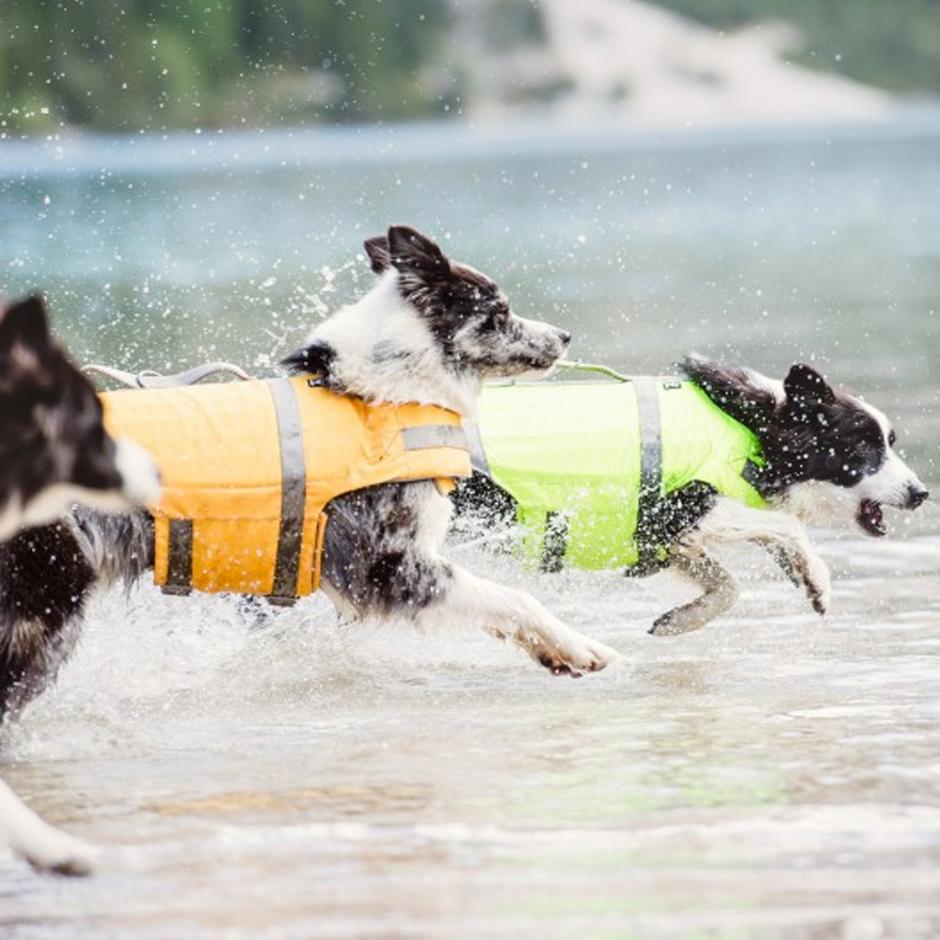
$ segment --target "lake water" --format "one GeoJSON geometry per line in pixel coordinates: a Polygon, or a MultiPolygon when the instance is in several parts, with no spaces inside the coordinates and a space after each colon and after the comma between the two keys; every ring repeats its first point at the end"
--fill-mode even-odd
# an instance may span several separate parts
{"type": "MultiPolygon", "coordinates": [[[[625,652],[618,667],[577,682],[545,676],[515,651],[463,629],[421,637],[405,626],[340,627],[322,597],[249,623],[235,604],[220,598],[167,599],[148,587],[96,599],[79,649],[56,686],[5,732],[1,774],[48,818],[110,850],[99,875],[84,882],[39,878],[17,861],[0,857],[0,934],[5,938],[589,938],[903,938],[940,936],[940,512],[929,505],[914,517],[892,516],[893,538],[876,542],[850,533],[814,533],[836,576],[832,614],[824,620],[753,551],[733,554],[745,591],[734,612],[695,636],[661,640],[645,635],[652,618],[689,593],[669,576],[627,583],[615,573],[536,576],[507,559],[460,547],[454,557],[494,578],[529,588],[569,622],[625,652]]],[[[940,481],[940,124],[928,118],[877,127],[814,131],[560,138],[532,129],[479,133],[435,127],[357,131],[0,143],[0,290],[46,289],[60,330],[80,359],[172,370],[220,357],[266,374],[321,315],[370,285],[359,243],[397,220],[437,233],[454,255],[496,275],[521,313],[548,319],[576,333],[575,355],[631,371],[662,372],[688,348],[779,374],[794,360],[812,361],[892,414],[909,460],[929,482],[940,481]]]]}

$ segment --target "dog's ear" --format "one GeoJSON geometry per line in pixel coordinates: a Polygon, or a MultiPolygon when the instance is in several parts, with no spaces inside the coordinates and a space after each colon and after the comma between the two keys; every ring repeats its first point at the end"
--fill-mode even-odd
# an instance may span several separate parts
{"type": "Polygon", "coordinates": [[[700,387],[716,405],[732,417],[754,431],[759,432],[769,426],[775,413],[778,402],[772,388],[767,380],[759,381],[761,377],[745,369],[725,367],[714,361],[693,354],[686,356],[679,366],[681,370],[689,379],[700,387]]]}
{"type": "Polygon", "coordinates": [[[784,382],[784,388],[788,404],[801,409],[813,409],[825,404],[835,401],[835,393],[821,374],[809,365],[801,364],[795,364],[791,368],[784,382]]]}
{"type": "Polygon", "coordinates": [[[25,347],[36,353],[42,353],[50,349],[50,337],[48,319],[43,299],[38,295],[32,295],[22,300],[14,302],[0,313],[0,353],[8,353],[17,345],[25,347]]]}
{"type": "Polygon", "coordinates": [[[365,252],[369,259],[371,268],[374,273],[379,274],[388,269],[391,264],[389,244],[389,239],[385,234],[367,239],[364,243],[365,252]]]}
{"type": "Polygon", "coordinates": [[[426,283],[444,279],[450,274],[450,263],[439,247],[435,242],[413,228],[406,226],[391,226],[388,231],[388,246],[390,263],[405,277],[426,283]]]}
{"type": "Polygon", "coordinates": [[[286,357],[281,363],[292,373],[308,373],[320,376],[323,380],[328,380],[330,376],[330,371],[336,355],[334,348],[329,344],[321,340],[317,340],[286,357]]]}

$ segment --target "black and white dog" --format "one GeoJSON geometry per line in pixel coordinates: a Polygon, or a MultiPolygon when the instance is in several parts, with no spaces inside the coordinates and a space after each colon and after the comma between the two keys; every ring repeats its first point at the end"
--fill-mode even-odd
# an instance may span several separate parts
{"type": "MultiPolygon", "coordinates": [[[[657,618],[650,632],[656,635],[675,635],[697,630],[732,607],[739,593],[731,572],[714,557],[714,549],[723,544],[746,541],[766,548],[795,584],[804,588],[816,612],[824,614],[830,606],[831,586],[829,569],[811,544],[805,525],[856,525],[869,536],[883,536],[886,531],[882,508],[915,509],[929,496],[925,487],[894,449],[896,435],[884,413],[845,391],[831,386],[818,371],[807,365],[795,364],[781,382],[746,368],[729,368],[692,355],[679,365],[686,378],[700,387],[718,408],[751,431],[759,443],[763,463],[747,479],[766,504],[757,509],[717,492],[709,483],[694,479],[667,495],[658,494],[650,508],[647,527],[636,532],[637,543],[655,561],[626,571],[635,575],[671,568],[702,589],[700,597],[657,618]]],[[[460,512],[483,514],[490,521],[514,522],[517,509],[511,496],[485,475],[477,473],[454,494],[460,512]]],[[[550,480],[551,468],[539,467],[539,480],[550,480]]]]}
{"type": "Polygon", "coordinates": [[[712,547],[729,542],[750,542],[766,547],[796,585],[804,587],[817,613],[824,614],[830,606],[831,584],[829,569],[810,543],[805,525],[857,525],[865,534],[878,537],[887,534],[882,508],[915,509],[928,498],[928,490],[895,450],[896,435],[887,417],[878,409],[850,393],[830,385],[820,373],[808,365],[795,364],[781,383],[749,369],[726,367],[699,357],[686,357],[681,368],[724,411],[750,429],[760,441],[765,464],[750,481],[767,502],[769,510],[754,509],[725,498],[705,499],[698,518],[692,517],[669,555],[678,570],[703,588],[702,596],[658,618],[651,631],[657,635],[681,634],[699,628],[731,607],[739,595],[733,577],[711,554],[712,547]]]}
{"type": "MultiPolygon", "coordinates": [[[[55,572],[50,571],[51,557],[37,550],[36,529],[64,515],[76,500],[111,511],[154,500],[160,490],[156,469],[146,454],[131,442],[114,442],[104,431],[101,406],[95,390],[50,335],[43,301],[35,296],[7,307],[0,314],[0,536],[0,556],[7,572],[0,604],[4,619],[0,635],[0,682],[8,689],[51,673],[69,642],[62,630],[62,595],[54,591],[41,603],[33,596],[37,586],[55,581],[61,571],[75,570],[76,554],[57,556],[55,572]]],[[[40,820],[0,779],[0,844],[11,848],[39,869],[75,874],[89,870],[92,850],[40,820]]],[[[15,705],[15,693],[7,703],[15,705]]]]}
{"type": "MultiPolygon", "coordinates": [[[[365,244],[373,269],[381,275],[371,292],[322,323],[311,334],[306,345],[284,362],[292,371],[316,373],[328,388],[370,401],[436,404],[471,417],[484,379],[549,371],[569,343],[570,335],[550,325],[514,316],[503,293],[488,277],[467,266],[450,261],[433,241],[409,227],[397,226],[365,244]]],[[[339,497],[330,502],[322,560],[323,588],[342,612],[353,617],[407,617],[420,626],[466,622],[513,642],[552,673],[576,676],[603,669],[619,655],[613,650],[570,629],[525,592],[491,583],[444,559],[439,553],[450,520],[451,504],[432,481],[383,484],[339,497]]],[[[48,675],[53,655],[77,629],[86,595],[97,584],[132,581],[153,566],[153,526],[144,510],[107,517],[79,506],[67,522],[18,536],[0,553],[0,637],[19,637],[17,667],[0,674],[0,708],[16,707],[40,690],[48,675]],[[55,573],[47,571],[47,558],[60,559],[55,573]]]]}

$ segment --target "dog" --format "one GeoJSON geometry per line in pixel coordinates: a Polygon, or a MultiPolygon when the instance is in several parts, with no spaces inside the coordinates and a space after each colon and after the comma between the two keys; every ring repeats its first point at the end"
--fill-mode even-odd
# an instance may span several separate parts
{"type": "MultiPolygon", "coordinates": [[[[50,334],[44,302],[35,295],[6,307],[0,315],[0,539],[5,553],[11,540],[20,542],[17,564],[8,570],[9,584],[20,584],[16,599],[5,595],[0,602],[5,611],[17,610],[14,628],[0,632],[0,682],[12,688],[29,674],[47,673],[69,642],[55,627],[62,605],[51,598],[48,608],[39,608],[24,585],[44,582],[50,578],[50,556],[36,553],[35,529],[62,516],[76,500],[111,511],[156,499],[159,487],[156,468],[145,453],[132,442],[112,440],[104,431],[101,405],[95,390],[50,334]],[[35,632],[41,614],[45,633],[35,632]]],[[[39,870],[82,875],[91,869],[93,850],[42,821],[0,779],[0,845],[7,845],[39,870]]],[[[64,570],[74,569],[75,557],[59,556],[58,563],[64,570]]]]}
{"type": "MultiPolygon", "coordinates": [[[[484,379],[548,373],[569,344],[570,336],[557,327],[515,316],[504,294],[490,278],[467,265],[451,261],[434,241],[408,226],[391,226],[385,235],[366,240],[364,248],[379,279],[369,293],[316,326],[303,347],[283,360],[287,370],[346,400],[377,403],[425,403],[471,418],[484,379]]],[[[327,523],[322,548],[322,586],[342,615],[349,617],[407,618],[422,628],[464,621],[514,643],[550,672],[574,677],[601,670],[619,656],[613,649],[571,630],[525,592],[486,581],[442,557],[439,550],[448,528],[452,505],[432,479],[379,484],[339,496],[326,506],[327,523]]],[[[21,706],[49,680],[53,653],[77,632],[85,599],[93,586],[132,582],[154,567],[154,517],[144,510],[106,516],[79,505],[65,522],[16,537],[0,553],[0,635],[22,637],[21,648],[31,650],[28,660],[0,678],[0,706],[21,706]],[[30,557],[65,559],[53,576],[29,567],[30,557]]]]}
{"type": "Polygon", "coordinates": [[[862,399],[832,385],[812,366],[796,363],[781,382],[746,368],[729,368],[702,357],[689,355],[680,365],[681,379],[635,378],[612,390],[610,383],[543,383],[534,389],[539,401],[513,403],[523,387],[494,389],[484,398],[477,443],[483,455],[476,463],[478,472],[456,490],[458,512],[488,515],[488,522],[514,520],[519,513],[544,522],[539,545],[543,569],[557,570],[574,537],[592,542],[572,547],[589,568],[628,563],[626,574],[644,575],[670,567],[701,588],[701,596],[658,617],[649,632],[658,636],[684,634],[698,629],[733,607],[739,593],[732,573],[713,556],[719,545],[746,541],[765,547],[795,584],[803,587],[820,616],[830,607],[831,573],[810,542],[805,524],[853,524],[873,538],[886,534],[883,506],[914,510],[928,498],[927,489],[895,449],[896,436],[886,415],[862,399]],[[598,464],[633,468],[635,479],[623,481],[598,473],[598,464]],[[581,477],[566,463],[563,474],[552,469],[556,454],[569,454],[584,469],[581,477]],[[606,401],[614,404],[610,419],[591,417],[606,401]],[[526,436],[520,437],[515,411],[527,415],[526,436]],[[610,499],[623,522],[618,531],[611,522],[610,499]],[[564,405],[569,396],[578,396],[580,411],[564,405]],[[615,446],[623,448],[616,460],[604,459],[615,446]],[[495,467],[485,457],[491,448],[498,457],[495,467]],[[587,426],[596,427],[597,442],[591,437],[587,426]],[[614,543],[600,546],[603,535],[614,543]]]}

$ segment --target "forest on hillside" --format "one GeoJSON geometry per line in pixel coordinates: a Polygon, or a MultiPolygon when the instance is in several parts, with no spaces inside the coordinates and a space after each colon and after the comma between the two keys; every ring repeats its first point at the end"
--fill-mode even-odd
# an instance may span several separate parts
{"type": "Polygon", "coordinates": [[[61,124],[86,125],[103,130],[163,129],[198,126],[401,119],[432,113],[444,106],[422,82],[422,66],[435,58],[447,19],[446,4],[439,0],[95,0],[1,0],[0,15],[0,117],[8,128],[41,131],[61,124]]]}
{"type": "MultiPolygon", "coordinates": [[[[0,7],[0,131],[40,133],[71,124],[107,131],[163,130],[198,127],[400,120],[459,114],[467,69],[473,69],[473,57],[461,58],[456,44],[448,42],[457,0],[2,0],[0,7]]],[[[793,60],[903,93],[940,93],[940,0],[660,0],[660,4],[715,27],[731,28],[768,18],[787,20],[799,27],[806,41],[793,60]]],[[[497,52],[503,43],[539,42],[539,0],[460,0],[490,22],[485,32],[497,52]]]]}

